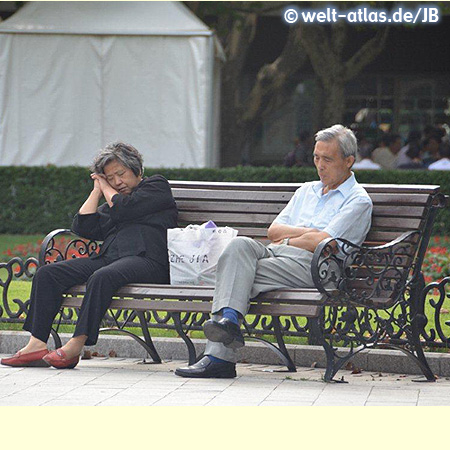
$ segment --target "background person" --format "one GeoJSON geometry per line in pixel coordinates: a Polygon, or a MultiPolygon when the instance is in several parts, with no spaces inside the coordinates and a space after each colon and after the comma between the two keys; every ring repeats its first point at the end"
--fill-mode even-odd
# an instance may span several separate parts
{"type": "Polygon", "coordinates": [[[99,153],[94,162],[92,178],[93,188],[89,196],[73,220],[72,230],[84,238],[103,241],[99,254],[93,254],[88,258],[77,258],[44,265],[38,269],[33,279],[29,310],[23,329],[31,332],[29,343],[12,357],[2,359],[1,364],[17,367],[52,365],[57,368],[73,368],[78,364],[83,345],[96,345],[100,323],[110,304],[117,289],[129,283],[169,283],[169,269],[167,245],[167,229],[177,227],[177,209],[167,180],[160,175],[144,177],[142,155],[131,145],[119,142],[109,145],[99,153]],[[63,347],[50,353],[47,348],[47,342],[54,319],[59,312],[62,301],[62,293],[71,287],[86,282],[86,291],[73,336],[63,347]],[[107,201],[98,208],[98,203],[103,196],[107,201]]]}
{"type": "Polygon", "coordinates": [[[287,154],[284,159],[284,165],[287,167],[294,167],[309,166],[313,164],[310,158],[312,145],[311,136],[309,132],[302,132],[299,137],[294,139],[294,149],[287,154]]]}
{"type": "Polygon", "coordinates": [[[380,165],[384,169],[391,170],[396,168],[397,160],[397,156],[402,146],[401,136],[397,134],[390,134],[385,139],[386,147],[379,147],[374,150],[372,154],[372,160],[376,163],[380,165]]]}
{"type": "Polygon", "coordinates": [[[352,169],[357,170],[380,170],[381,166],[373,161],[371,157],[372,153],[372,148],[368,145],[363,146],[365,147],[360,147],[359,152],[360,157],[360,161],[356,162],[352,167],[352,169]]]}
{"type": "Polygon", "coordinates": [[[440,149],[439,150],[439,154],[440,158],[439,160],[435,162],[430,164],[428,167],[429,170],[450,170],[450,144],[448,143],[441,143],[440,149]]]}
{"type": "Polygon", "coordinates": [[[439,151],[441,143],[441,136],[433,135],[426,138],[423,142],[422,152],[423,154],[423,162],[425,167],[428,168],[430,165],[438,160],[440,156],[439,151]]]}
{"type": "Polygon", "coordinates": [[[407,153],[410,149],[410,148],[414,147],[420,150],[420,142],[422,134],[419,130],[414,130],[409,133],[406,145],[401,148],[398,154],[396,165],[398,169],[400,166],[404,166],[408,165],[412,163],[412,159],[407,153]]]}
{"type": "Polygon", "coordinates": [[[396,167],[398,169],[407,170],[424,169],[426,168],[423,162],[422,157],[422,152],[420,147],[414,144],[415,145],[410,145],[406,153],[402,159],[404,162],[396,167]]]}

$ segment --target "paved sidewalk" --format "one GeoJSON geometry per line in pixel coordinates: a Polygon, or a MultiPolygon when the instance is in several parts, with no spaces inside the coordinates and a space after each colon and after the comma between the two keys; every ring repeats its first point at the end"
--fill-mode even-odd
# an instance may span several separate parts
{"type": "Polygon", "coordinates": [[[264,406],[277,405],[356,405],[360,406],[419,405],[450,405],[450,379],[442,378],[435,383],[419,383],[411,381],[419,377],[412,375],[384,374],[374,372],[363,372],[357,375],[343,369],[339,374],[348,384],[322,383],[323,369],[301,368],[296,373],[274,372],[281,367],[245,364],[238,364],[238,377],[234,379],[186,379],[175,376],[173,370],[185,362],[171,361],[160,364],[143,364],[142,360],[118,358],[94,358],[90,360],[84,360],[73,370],[58,370],[51,368],[11,368],[0,365],[0,406],[11,405],[98,405],[102,406],[113,405],[129,406],[158,405],[256,405],[264,406]]]}

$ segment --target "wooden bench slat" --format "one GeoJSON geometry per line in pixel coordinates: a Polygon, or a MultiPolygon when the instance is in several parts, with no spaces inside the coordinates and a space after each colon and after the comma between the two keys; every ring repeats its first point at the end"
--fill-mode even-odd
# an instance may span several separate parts
{"type": "Polygon", "coordinates": [[[234,224],[262,224],[267,227],[267,224],[270,224],[276,218],[275,214],[240,213],[235,213],[217,212],[206,214],[198,212],[191,212],[181,211],[179,214],[179,220],[181,221],[199,224],[207,220],[213,220],[217,225],[224,226],[226,225],[231,226],[234,224]]]}
{"type": "Polygon", "coordinates": [[[197,202],[177,201],[177,205],[179,213],[182,212],[192,211],[203,212],[208,215],[211,212],[228,212],[251,213],[268,213],[277,214],[283,210],[287,203],[265,203],[231,202],[227,203],[219,202],[197,202]]]}
{"type": "MultiPolygon", "coordinates": [[[[191,300],[212,300],[214,292],[214,287],[210,286],[206,287],[199,287],[195,286],[191,287],[182,286],[160,285],[149,285],[144,284],[140,285],[128,285],[119,289],[115,295],[119,297],[152,298],[191,300]]],[[[308,303],[313,302],[321,302],[324,296],[316,289],[310,289],[289,289],[277,290],[262,294],[256,298],[260,301],[268,300],[276,302],[304,302],[308,303]]],[[[86,291],[86,285],[76,285],[65,292],[72,295],[84,295],[86,291]]]]}
{"type": "MultiPolygon", "coordinates": [[[[221,182],[199,181],[182,181],[170,180],[169,182],[172,188],[188,188],[194,190],[199,189],[222,190],[231,190],[235,189],[244,190],[253,190],[288,191],[292,192],[299,188],[304,183],[263,183],[241,182],[221,182]]],[[[433,194],[439,192],[439,185],[406,185],[386,184],[382,185],[376,184],[363,184],[361,185],[366,189],[368,193],[377,192],[385,192],[414,193],[433,194]]]]}
{"type": "Polygon", "coordinates": [[[172,189],[173,195],[177,202],[183,200],[194,199],[195,201],[206,200],[235,201],[242,200],[245,202],[275,202],[279,203],[283,202],[287,203],[293,195],[293,192],[274,192],[262,190],[258,191],[237,191],[231,190],[226,192],[207,189],[203,190],[181,189],[172,189]]]}
{"type": "Polygon", "coordinates": [[[419,218],[423,218],[426,212],[427,212],[427,208],[422,206],[414,206],[402,205],[396,206],[388,205],[374,204],[372,216],[377,217],[402,217],[419,218]]]}
{"type": "MultiPolygon", "coordinates": [[[[211,212],[236,212],[244,214],[253,213],[258,213],[277,214],[283,210],[286,205],[285,203],[264,203],[232,202],[228,203],[207,201],[203,202],[199,202],[177,201],[178,211],[182,214],[186,212],[194,212],[203,213],[209,216],[211,212]]],[[[400,205],[396,206],[380,204],[375,204],[373,210],[373,216],[394,217],[401,217],[422,218],[427,209],[422,206],[418,206],[400,205]]]]}
{"type": "Polygon", "coordinates": [[[372,229],[389,228],[396,228],[402,230],[415,230],[420,228],[421,222],[421,218],[403,218],[377,217],[373,217],[372,222],[372,229]]]}
{"type": "MultiPolygon", "coordinates": [[[[266,228],[275,218],[276,214],[236,213],[223,213],[219,212],[211,213],[206,215],[202,213],[194,212],[179,212],[179,220],[188,223],[202,223],[206,220],[212,220],[219,226],[229,226],[236,227],[236,225],[252,225],[261,224],[266,228]]],[[[372,222],[372,229],[396,229],[406,231],[418,229],[422,220],[419,218],[406,218],[380,217],[374,216],[372,222]]]]}
{"type": "MultiPolygon", "coordinates": [[[[292,196],[294,192],[276,192],[264,190],[258,191],[219,191],[208,189],[201,190],[183,189],[173,189],[174,198],[178,201],[189,200],[197,202],[212,200],[225,202],[235,202],[242,200],[243,202],[282,203],[286,204],[292,196]]],[[[406,193],[400,190],[393,192],[373,192],[369,194],[374,204],[424,206],[428,204],[430,200],[429,194],[425,193],[406,193]]]]}
{"type": "MultiPolygon", "coordinates": [[[[176,312],[211,313],[212,302],[188,302],[166,301],[151,301],[128,299],[113,299],[110,309],[126,309],[140,311],[176,312]]],[[[249,314],[283,316],[298,315],[306,317],[317,317],[319,310],[319,306],[297,304],[299,305],[259,304],[251,304],[249,310],[249,314]]],[[[82,299],[78,297],[66,297],[63,302],[62,307],[75,308],[80,308],[82,303],[82,299]]]]}

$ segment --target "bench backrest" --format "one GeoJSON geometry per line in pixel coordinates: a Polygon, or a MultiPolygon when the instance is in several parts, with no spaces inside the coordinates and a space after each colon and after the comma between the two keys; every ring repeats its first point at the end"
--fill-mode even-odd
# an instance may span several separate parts
{"type": "MultiPolygon", "coordinates": [[[[171,186],[179,209],[179,226],[183,227],[191,223],[202,223],[212,219],[218,226],[231,226],[239,230],[239,235],[255,238],[265,242],[267,229],[277,215],[286,205],[294,193],[302,185],[294,183],[262,183],[206,182],[170,181],[171,186]]],[[[365,184],[364,186],[373,201],[372,225],[365,242],[369,246],[381,245],[391,241],[405,232],[419,230],[420,234],[411,239],[411,251],[403,258],[401,265],[408,271],[415,257],[421,265],[428,242],[434,217],[434,200],[439,191],[439,186],[421,185],[379,185],[365,184]]],[[[384,294],[387,298],[393,291],[389,288],[384,294]]]]}

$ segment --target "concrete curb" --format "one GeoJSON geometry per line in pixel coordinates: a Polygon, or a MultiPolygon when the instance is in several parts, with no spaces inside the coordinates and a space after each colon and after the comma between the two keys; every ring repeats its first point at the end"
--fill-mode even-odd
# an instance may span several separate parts
{"type": "MultiPolygon", "coordinates": [[[[364,371],[421,375],[420,370],[416,364],[400,351],[393,350],[373,349],[362,351],[351,360],[354,366],[364,371]]],[[[132,339],[123,336],[107,335],[102,335],[96,346],[86,348],[97,353],[107,356],[113,350],[117,357],[132,358],[143,358],[150,359],[143,348],[132,339]]],[[[293,345],[288,343],[287,347],[295,364],[301,367],[308,367],[325,368],[325,354],[323,348],[319,346],[293,345]]],[[[281,363],[276,355],[261,343],[247,342],[244,348],[240,352],[240,362],[272,365],[281,363]]],[[[187,350],[183,341],[179,338],[153,338],[154,343],[157,350],[163,360],[187,360],[187,350]]],[[[29,337],[29,333],[16,331],[0,331],[0,354],[12,354],[25,345],[29,337]]],[[[427,358],[434,373],[440,377],[450,377],[450,354],[428,352],[427,358]]],[[[204,350],[205,344],[204,339],[193,339],[198,354],[204,350]]],[[[60,334],[63,344],[70,338],[71,334],[60,334]]],[[[50,338],[50,347],[54,344],[50,338]]]]}

